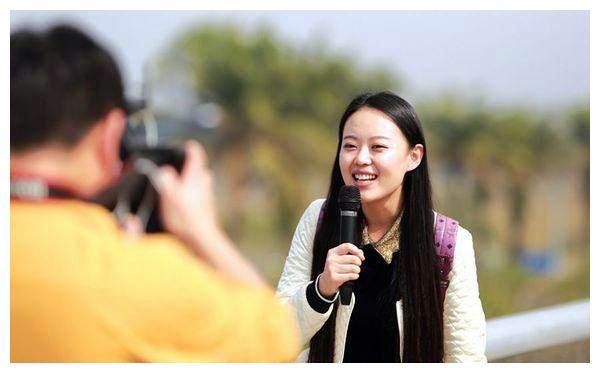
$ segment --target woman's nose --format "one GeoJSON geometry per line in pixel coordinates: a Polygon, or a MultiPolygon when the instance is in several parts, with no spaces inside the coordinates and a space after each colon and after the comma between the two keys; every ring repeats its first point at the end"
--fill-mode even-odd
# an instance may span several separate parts
{"type": "Polygon", "coordinates": [[[371,164],[371,155],[369,151],[368,147],[362,147],[357,155],[356,160],[357,165],[366,165],[371,164]]]}

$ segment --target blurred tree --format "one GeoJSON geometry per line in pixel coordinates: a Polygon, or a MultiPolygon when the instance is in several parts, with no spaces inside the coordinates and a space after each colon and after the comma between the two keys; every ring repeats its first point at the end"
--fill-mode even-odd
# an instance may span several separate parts
{"type": "Polygon", "coordinates": [[[438,163],[442,162],[455,173],[474,178],[474,196],[476,209],[469,214],[477,230],[487,235],[488,239],[494,236],[490,226],[490,222],[480,218],[483,214],[483,207],[488,202],[487,198],[498,183],[498,177],[507,183],[507,192],[509,200],[510,235],[508,244],[512,259],[516,259],[523,244],[524,211],[528,186],[532,176],[542,174],[572,158],[568,156],[569,148],[565,140],[548,124],[548,120],[524,111],[510,110],[495,110],[487,108],[480,104],[470,105],[456,101],[451,97],[446,97],[438,101],[423,105],[421,112],[425,125],[431,132],[431,139],[438,163]],[[489,229],[481,225],[487,225],[489,229]]]}
{"type": "Polygon", "coordinates": [[[573,108],[568,114],[568,118],[567,123],[570,130],[570,136],[575,146],[574,152],[577,156],[577,164],[578,172],[581,176],[581,196],[583,200],[583,206],[587,206],[587,209],[583,212],[585,216],[586,226],[582,227],[582,233],[583,241],[581,247],[589,249],[589,234],[590,224],[589,226],[590,213],[589,209],[590,203],[590,112],[589,105],[573,108]]]}
{"type": "Polygon", "coordinates": [[[298,214],[306,205],[308,199],[325,195],[327,178],[335,152],[337,122],[349,100],[355,95],[366,90],[397,89],[400,83],[392,74],[382,69],[371,71],[359,68],[356,56],[331,53],[323,41],[317,41],[296,49],[275,37],[275,33],[268,25],[246,32],[235,25],[206,25],[187,32],[174,46],[177,53],[183,51],[192,62],[198,91],[205,97],[221,105],[226,113],[222,139],[212,147],[220,153],[217,158],[230,186],[226,192],[227,210],[236,212],[235,216],[225,216],[230,232],[237,236],[255,233],[259,238],[275,233],[289,239],[297,222],[298,214]],[[251,214],[257,214],[257,207],[262,215],[270,207],[275,221],[265,223],[266,232],[246,232],[251,225],[246,218],[251,214]]]}
{"type": "Polygon", "coordinates": [[[499,167],[508,179],[509,185],[508,194],[510,199],[509,212],[512,227],[509,246],[512,258],[517,258],[523,246],[524,228],[524,211],[529,184],[532,177],[542,175],[558,167],[564,166],[564,161],[569,159],[567,152],[568,148],[563,140],[543,118],[537,118],[526,112],[511,112],[498,116],[485,131],[481,133],[480,140],[473,143],[474,157],[478,157],[491,168],[499,167]]]}

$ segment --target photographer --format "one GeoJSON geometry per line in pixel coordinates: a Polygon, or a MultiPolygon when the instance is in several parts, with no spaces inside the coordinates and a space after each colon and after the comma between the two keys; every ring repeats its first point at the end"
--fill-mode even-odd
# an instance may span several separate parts
{"type": "Polygon", "coordinates": [[[91,197],[117,180],[122,170],[119,147],[126,120],[122,81],[117,65],[109,54],[81,31],[68,26],[57,26],[45,32],[21,31],[11,33],[11,155],[10,260],[11,280],[11,362],[236,361],[291,361],[298,353],[298,332],[290,310],[278,301],[248,261],[244,259],[219,227],[216,216],[211,177],[203,148],[196,142],[187,142],[185,162],[180,174],[168,165],[151,174],[152,183],[159,192],[162,223],[171,234],[148,234],[133,238],[125,233],[107,209],[89,201],[91,197]]]}

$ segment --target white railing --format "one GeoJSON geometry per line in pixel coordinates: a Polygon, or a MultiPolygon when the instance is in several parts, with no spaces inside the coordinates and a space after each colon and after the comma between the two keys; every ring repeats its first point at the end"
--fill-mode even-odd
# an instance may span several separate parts
{"type": "Polygon", "coordinates": [[[487,334],[486,355],[489,361],[495,360],[558,345],[584,340],[590,338],[590,303],[587,299],[500,317],[487,321],[487,334]]]}

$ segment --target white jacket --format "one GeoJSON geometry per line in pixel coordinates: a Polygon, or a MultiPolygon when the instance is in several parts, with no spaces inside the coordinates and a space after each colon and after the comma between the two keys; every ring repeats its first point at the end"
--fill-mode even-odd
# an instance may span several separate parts
{"type": "MultiPolygon", "coordinates": [[[[485,351],[485,318],[479,296],[472,237],[468,231],[460,226],[457,236],[453,266],[449,276],[449,284],[446,295],[443,313],[445,362],[486,362],[485,351]]],[[[311,283],[310,276],[311,271],[313,242],[318,218],[324,198],[312,202],[301,217],[292,240],[291,246],[277,290],[278,295],[295,307],[297,319],[301,330],[301,341],[305,348],[309,346],[310,340],[330,316],[333,305],[324,315],[312,309],[306,298],[306,288],[311,283]]],[[[353,295],[349,306],[339,305],[337,312],[335,330],[334,362],[342,362],[345,348],[346,335],[355,300],[353,295]]],[[[403,326],[402,317],[403,317],[401,300],[396,303],[397,318],[400,336],[400,356],[402,356],[403,326]]],[[[298,362],[306,362],[308,358],[308,348],[298,356],[298,362]]]]}

